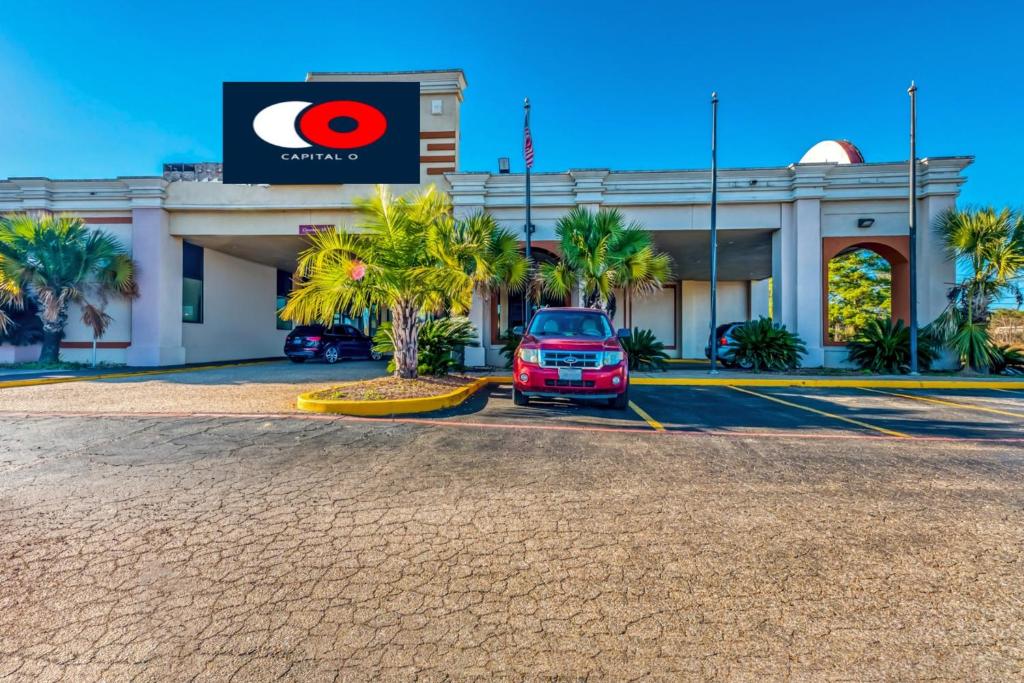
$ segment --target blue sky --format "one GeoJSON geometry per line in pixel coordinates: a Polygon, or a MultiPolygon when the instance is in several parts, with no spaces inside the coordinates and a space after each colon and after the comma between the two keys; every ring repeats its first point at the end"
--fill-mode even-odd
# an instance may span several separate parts
{"type": "Polygon", "coordinates": [[[538,170],[596,167],[639,169],[707,167],[709,94],[715,88],[721,96],[720,163],[724,166],[780,165],[795,161],[820,138],[850,138],[871,162],[907,158],[907,86],[912,77],[919,83],[919,151],[922,156],[974,154],[963,202],[1023,205],[1024,52],[1019,45],[1024,9],[1014,2],[759,3],[665,2],[453,3],[249,2],[243,3],[31,2],[7,0],[0,14],[0,177],[38,175],[67,178],[159,174],[161,162],[220,159],[220,86],[224,80],[301,80],[308,70],[387,70],[462,67],[470,81],[463,110],[463,170],[495,169],[498,156],[509,155],[520,170],[521,98],[531,96],[538,170]]]}

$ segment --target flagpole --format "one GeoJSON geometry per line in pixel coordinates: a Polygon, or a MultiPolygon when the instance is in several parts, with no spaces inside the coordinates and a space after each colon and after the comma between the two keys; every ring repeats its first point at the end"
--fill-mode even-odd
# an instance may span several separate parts
{"type": "Polygon", "coordinates": [[[909,172],[909,234],[908,245],[909,253],[908,257],[909,265],[909,292],[910,300],[909,304],[910,362],[910,375],[919,375],[918,357],[917,283],[916,267],[917,195],[916,124],[916,96],[917,88],[913,80],[908,90],[910,98],[910,149],[909,172]]]}
{"type": "MultiPolygon", "coordinates": [[[[525,148],[524,151],[525,171],[525,256],[528,262],[532,260],[531,239],[532,228],[531,219],[531,162],[525,159],[525,148]]],[[[524,327],[529,324],[530,314],[530,293],[529,288],[524,293],[524,327]]],[[[530,118],[530,103],[527,96],[524,101],[525,124],[524,135],[529,132],[530,118]]]]}
{"type": "Polygon", "coordinates": [[[711,173],[712,177],[711,192],[710,219],[710,330],[709,338],[710,362],[709,374],[718,374],[717,365],[717,351],[718,341],[716,333],[717,323],[717,119],[718,101],[717,92],[713,92],[711,101],[712,107],[711,173]]]}

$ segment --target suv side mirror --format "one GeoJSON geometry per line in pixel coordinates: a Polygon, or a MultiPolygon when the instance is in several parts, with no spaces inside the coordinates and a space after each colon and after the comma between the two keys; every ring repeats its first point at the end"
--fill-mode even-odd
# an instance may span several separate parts
{"type": "Polygon", "coordinates": [[[524,326],[520,325],[512,328],[512,333],[518,336],[523,336],[525,332],[524,326]]]}
{"type": "Polygon", "coordinates": [[[617,337],[620,339],[629,339],[631,336],[631,332],[629,328],[620,328],[617,332],[617,337]]]}

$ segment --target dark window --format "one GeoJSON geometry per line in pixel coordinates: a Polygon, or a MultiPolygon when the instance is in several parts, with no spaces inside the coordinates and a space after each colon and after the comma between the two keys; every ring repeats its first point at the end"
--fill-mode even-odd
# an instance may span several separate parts
{"type": "Polygon", "coordinates": [[[320,325],[300,325],[295,328],[294,332],[296,336],[321,335],[325,332],[325,328],[320,325]]]}
{"type": "Polygon", "coordinates": [[[292,273],[281,270],[276,270],[276,296],[277,330],[291,330],[293,326],[292,321],[282,318],[281,312],[287,302],[287,299],[291,291],[293,282],[292,273]]]}
{"type": "Polygon", "coordinates": [[[182,321],[192,323],[203,323],[203,317],[204,248],[187,242],[183,242],[183,262],[182,269],[183,273],[182,296],[182,321]]]}

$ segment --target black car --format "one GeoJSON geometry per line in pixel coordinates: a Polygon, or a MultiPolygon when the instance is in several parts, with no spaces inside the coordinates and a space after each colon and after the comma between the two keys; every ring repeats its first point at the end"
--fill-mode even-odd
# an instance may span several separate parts
{"type": "Polygon", "coordinates": [[[751,362],[745,359],[738,362],[733,359],[734,352],[731,346],[733,339],[732,333],[734,329],[745,324],[744,322],[733,322],[719,325],[716,329],[713,341],[709,339],[709,343],[705,348],[705,356],[710,360],[710,344],[712,341],[717,342],[717,357],[725,367],[739,367],[743,369],[749,369],[753,366],[751,362]]]}
{"type": "Polygon", "coordinates": [[[343,358],[369,358],[377,361],[382,357],[380,353],[372,350],[372,339],[356,328],[347,324],[340,324],[329,327],[322,325],[301,325],[294,328],[288,335],[285,342],[284,353],[292,362],[299,363],[304,362],[308,359],[322,359],[326,362],[332,364],[343,358]]]}

